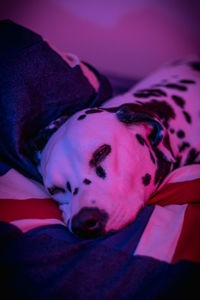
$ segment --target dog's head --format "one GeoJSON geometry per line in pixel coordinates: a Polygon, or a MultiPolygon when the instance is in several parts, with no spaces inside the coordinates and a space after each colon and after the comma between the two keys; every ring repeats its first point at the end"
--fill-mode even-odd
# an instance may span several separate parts
{"type": "Polygon", "coordinates": [[[42,153],[40,169],[45,187],[55,200],[65,207],[64,212],[64,218],[73,232],[83,238],[92,238],[110,231],[120,229],[135,219],[138,212],[144,205],[151,194],[170,169],[171,161],[159,150],[164,134],[163,128],[153,115],[147,115],[140,112],[133,112],[132,107],[129,104],[110,109],[96,108],[83,110],[75,114],[68,120],[55,132],[46,145],[42,153]]]}

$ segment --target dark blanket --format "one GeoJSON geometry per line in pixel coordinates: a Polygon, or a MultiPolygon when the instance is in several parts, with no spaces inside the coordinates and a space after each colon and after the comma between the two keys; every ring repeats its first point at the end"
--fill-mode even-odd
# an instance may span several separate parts
{"type": "Polygon", "coordinates": [[[71,67],[37,34],[8,20],[0,21],[0,129],[0,176],[12,167],[28,177],[39,181],[43,180],[37,170],[33,158],[34,150],[32,146],[32,139],[36,136],[38,132],[52,121],[61,116],[66,114],[70,115],[81,109],[87,107],[98,106],[112,95],[111,86],[105,78],[92,68],[98,78],[100,87],[97,93],[84,75],[79,65],[71,67]]]}
{"type": "Polygon", "coordinates": [[[122,300],[171,299],[190,299],[191,294],[198,295],[198,279],[199,265],[190,261],[184,260],[171,264],[146,256],[133,255],[146,225],[153,212],[153,207],[146,207],[138,217],[136,221],[118,233],[101,239],[81,241],[72,236],[63,225],[44,226],[23,234],[13,226],[0,222],[0,229],[5,233],[1,238],[0,265],[1,283],[0,281],[1,293],[5,299],[56,300],[66,299],[71,300],[100,300],[104,299],[108,300],[117,299],[122,300]]]}

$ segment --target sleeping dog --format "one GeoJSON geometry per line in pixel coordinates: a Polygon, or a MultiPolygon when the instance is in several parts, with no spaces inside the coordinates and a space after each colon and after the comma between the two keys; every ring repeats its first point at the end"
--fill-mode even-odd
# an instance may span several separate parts
{"type": "Polygon", "coordinates": [[[81,110],[65,121],[51,137],[42,151],[40,159],[40,170],[45,187],[52,197],[57,200],[62,211],[64,219],[70,230],[81,238],[94,238],[103,234],[119,230],[134,220],[141,209],[171,171],[181,166],[200,162],[200,100],[200,61],[193,59],[187,59],[183,61],[177,61],[164,67],[145,79],[128,92],[109,100],[102,107],[81,110]]]}

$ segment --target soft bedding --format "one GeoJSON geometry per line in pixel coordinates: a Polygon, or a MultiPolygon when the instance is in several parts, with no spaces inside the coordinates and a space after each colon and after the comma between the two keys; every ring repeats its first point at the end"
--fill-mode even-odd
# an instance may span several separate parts
{"type": "MultiPolygon", "coordinates": [[[[17,119],[12,119],[14,124],[10,131],[1,130],[2,137],[9,133],[9,138],[5,143],[1,142],[1,165],[0,188],[0,260],[1,292],[5,299],[171,299],[191,298],[193,294],[198,293],[198,279],[200,267],[200,164],[192,165],[179,168],[171,173],[137,216],[136,220],[118,232],[95,239],[87,240],[81,240],[69,232],[62,219],[61,213],[55,201],[49,198],[35,169],[34,161],[30,161],[30,157],[19,151],[20,139],[15,139],[15,132],[18,138],[24,127],[17,126],[16,132],[15,124],[17,119]]],[[[93,106],[98,96],[102,102],[111,95],[110,88],[105,78],[104,84],[98,79],[104,87],[102,96],[89,85],[92,94],[85,98],[86,102],[82,105],[79,99],[74,106],[72,100],[61,97],[64,108],[57,116],[61,115],[70,107],[69,114],[79,109],[80,105],[93,106]]],[[[42,123],[38,126],[45,126],[48,120],[44,119],[42,123]]],[[[27,112],[24,108],[22,116],[26,116],[27,112]]],[[[37,104],[34,111],[37,116],[37,104]]],[[[74,81],[75,93],[77,83],[74,81]]],[[[84,75],[79,68],[80,76],[84,75]]],[[[75,69],[71,67],[69,73],[75,69]]]]}
{"type": "Polygon", "coordinates": [[[200,197],[199,193],[200,179],[200,165],[191,165],[175,171],[167,178],[167,182],[150,200],[147,206],[140,212],[135,221],[117,233],[92,240],[80,240],[69,232],[63,222],[59,209],[53,200],[48,198],[42,186],[34,181],[25,177],[13,169],[0,178],[1,197],[0,202],[0,212],[1,253],[0,257],[2,293],[13,299],[149,299],[166,299],[185,296],[198,291],[198,278],[200,258],[200,243],[199,239],[200,217],[200,197]]]}

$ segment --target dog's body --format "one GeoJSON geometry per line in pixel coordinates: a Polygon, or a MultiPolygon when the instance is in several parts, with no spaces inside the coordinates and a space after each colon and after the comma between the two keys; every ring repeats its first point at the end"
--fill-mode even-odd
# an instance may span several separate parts
{"type": "Polygon", "coordinates": [[[45,185],[49,192],[60,204],[65,221],[72,231],[84,238],[90,238],[114,230],[118,230],[134,220],[139,211],[171,171],[176,168],[185,165],[200,162],[200,62],[193,60],[186,60],[182,62],[177,62],[165,67],[140,83],[127,93],[109,100],[101,108],[85,109],[75,114],[56,131],[46,145],[41,155],[41,164],[40,169],[45,185]]]}

